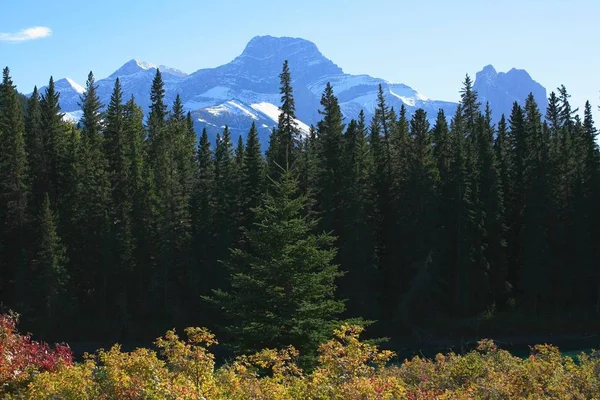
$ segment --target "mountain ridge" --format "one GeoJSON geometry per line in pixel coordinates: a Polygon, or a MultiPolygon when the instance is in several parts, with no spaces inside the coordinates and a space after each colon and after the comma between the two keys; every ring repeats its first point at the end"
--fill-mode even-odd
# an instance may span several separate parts
{"type": "MultiPolygon", "coordinates": [[[[247,44],[241,54],[228,63],[212,68],[204,68],[188,74],[170,67],[158,66],[134,58],[125,63],[108,77],[97,81],[99,97],[104,104],[108,104],[116,78],[120,80],[125,99],[133,96],[146,113],[150,104],[150,87],[157,68],[161,71],[165,85],[165,101],[170,105],[179,93],[186,109],[191,112],[198,132],[206,127],[212,138],[227,124],[233,134],[245,136],[252,121],[256,122],[264,146],[272,128],[277,122],[278,113],[273,111],[279,107],[279,74],[284,60],[288,60],[293,82],[298,121],[305,131],[319,120],[320,97],[327,83],[331,83],[346,119],[356,118],[360,110],[364,110],[367,117],[372,116],[376,107],[378,87],[382,86],[388,105],[398,110],[404,104],[410,117],[417,108],[424,108],[430,120],[434,120],[440,107],[450,118],[454,113],[458,103],[431,99],[403,83],[395,83],[365,74],[358,75],[346,74],[343,69],[322,54],[315,43],[301,38],[266,36],[254,36],[247,44]]],[[[476,74],[474,89],[479,93],[482,106],[489,101],[494,113],[494,120],[498,120],[501,114],[509,113],[514,101],[523,104],[529,92],[533,92],[542,112],[545,112],[546,89],[531,78],[527,71],[513,68],[507,72],[499,72],[490,64],[476,74]]],[[[68,85],[61,86],[61,108],[75,121],[80,113],[77,99],[81,92],[74,81],[67,81],[68,85]]]]}

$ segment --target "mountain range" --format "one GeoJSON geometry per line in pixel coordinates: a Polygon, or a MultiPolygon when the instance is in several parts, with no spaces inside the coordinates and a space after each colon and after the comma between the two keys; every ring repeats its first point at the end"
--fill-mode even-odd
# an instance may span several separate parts
{"type": "MultiPolygon", "coordinates": [[[[206,127],[212,139],[227,125],[235,138],[239,135],[245,136],[253,120],[257,124],[263,145],[267,145],[269,132],[277,122],[280,102],[279,85],[279,75],[284,61],[288,60],[292,77],[298,122],[302,131],[307,132],[310,126],[319,120],[320,97],[327,83],[331,83],[346,119],[356,118],[362,109],[368,117],[373,115],[377,99],[378,86],[382,85],[387,103],[397,110],[404,104],[409,115],[419,108],[423,108],[433,122],[439,109],[444,109],[448,118],[454,114],[457,104],[452,102],[430,99],[404,83],[394,83],[367,75],[355,75],[344,73],[343,69],[324,56],[313,42],[299,38],[263,36],[257,36],[249,42],[242,53],[231,62],[215,68],[201,69],[191,74],[166,66],[159,66],[133,59],[127,62],[108,77],[97,81],[99,97],[104,104],[108,104],[117,76],[120,80],[125,100],[134,95],[137,103],[147,112],[150,102],[150,86],[158,68],[161,72],[165,84],[166,100],[169,106],[180,93],[186,111],[191,111],[198,132],[206,127]]],[[[476,74],[474,85],[483,107],[489,102],[494,114],[493,118],[497,121],[502,114],[509,116],[514,100],[523,105],[528,93],[533,93],[543,113],[546,107],[546,89],[534,80],[525,70],[513,69],[505,73],[497,71],[489,64],[476,74]]],[[[79,98],[85,88],[68,77],[55,82],[56,89],[60,92],[60,103],[66,119],[77,120],[81,117],[79,98]]]]}

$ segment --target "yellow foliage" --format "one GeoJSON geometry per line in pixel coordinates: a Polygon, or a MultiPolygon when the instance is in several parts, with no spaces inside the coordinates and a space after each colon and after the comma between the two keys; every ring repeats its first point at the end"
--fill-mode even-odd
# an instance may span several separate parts
{"type": "Polygon", "coordinates": [[[335,331],[332,339],[320,347],[318,366],[307,373],[297,366],[298,351],[292,347],[281,349],[266,349],[251,356],[243,356],[216,370],[213,354],[207,348],[217,342],[211,333],[201,328],[187,328],[185,341],[172,330],[156,341],[159,353],[146,349],[138,349],[132,352],[122,352],[119,345],[85,358],[84,362],[37,374],[24,392],[12,395],[11,399],[49,399],[82,400],[87,399],[114,400],[118,399],[195,400],[355,400],[504,399],[600,399],[600,354],[581,355],[577,364],[570,358],[562,356],[557,348],[547,345],[535,346],[527,360],[498,349],[492,341],[482,341],[477,349],[466,354],[439,354],[433,359],[414,358],[393,366],[388,365],[394,354],[360,341],[361,327],[343,326],[335,331]]]}

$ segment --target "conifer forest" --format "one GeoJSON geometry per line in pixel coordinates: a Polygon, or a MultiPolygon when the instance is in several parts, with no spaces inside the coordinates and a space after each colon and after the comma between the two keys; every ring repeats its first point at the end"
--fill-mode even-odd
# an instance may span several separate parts
{"type": "Polygon", "coordinates": [[[172,327],[201,326],[210,328],[234,354],[246,354],[270,347],[295,346],[310,358],[342,323],[361,324],[372,338],[387,338],[399,348],[403,338],[522,333],[561,329],[579,333],[596,328],[600,317],[600,156],[590,102],[580,111],[563,85],[549,95],[547,112],[542,116],[533,95],[494,124],[491,109],[479,101],[470,78],[465,77],[456,114],[431,116],[421,109],[413,113],[389,107],[381,90],[374,118],[344,119],[332,85],[325,87],[320,104],[320,122],[304,135],[297,126],[292,78],[286,61],[280,74],[281,114],[264,153],[255,126],[248,126],[247,140],[232,136],[226,126],[213,143],[205,132],[195,132],[193,121],[178,97],[173,104],[164,104],[165,87],[159,69],[152,82],[150,110],[142,110],[133,98],[124,98],[117,78],[109,104],[100,104],[92,72],[80,100],[83,115],[78,124],[64,120],[52,78],[45,91],[25,97],[14,86],[9,69],[4,68],[0,92],[0,309],[19,312],[22,326],[42,339],[75,342],[148,342],[172,327]]]}

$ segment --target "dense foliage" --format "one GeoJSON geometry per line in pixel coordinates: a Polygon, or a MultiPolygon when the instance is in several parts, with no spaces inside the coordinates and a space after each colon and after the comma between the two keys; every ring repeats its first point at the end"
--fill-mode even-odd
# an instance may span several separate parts
{"type": "MultiPolygon", "coordinates": [[[[241,356],[217,369],[209,347],[217,343],[213,334],[203,328],[186,328],[184,338],[180,338],[173,329],[155,341],[157,351],[141,348],[131,352],[123,352],[118,344],[85,357],[83,363],[71,364],[68,358],[48,366],[40,366],[37,360],[48,358],[46,348],[38,346],[31,353],[5,345],[24,340],[13,328],[0,327],[0,361],[12,354],[26,368],[24,373],[0,375],[0,395],[5,399],[120,400],[126,399],[181,400],[247,400],[361,399],[366,400],[399,399],[410,400],[454,399],[596,399],[600,390],[600,357],[595,353],[588,355],[582,354],[576,359],[562,356],[557,348],[546,345],[533,346],[529,358],[520,359],[499,348],[490,340],[481,341],[476,349],[463,355],[439,353],[433,361],[418,357],[398,363],[390,363],[395,355],[359,340],[363,328],[345,325],[333,331],[333,337],[320,346],[316,368],[306,372],[297,365],[298,351],[292,346],[276,349],[266,349],[250,355],[241,356]]],[[[7,321],[4,315],[0,321],[7,321]]]]}
{"type": "Polygon", "coordinates": [[[204,131],[198,142],[191,115],[185,113],[179,96],[171,106],[164,103],[165,86],[158,69],[151,88],[152,104],[146,117],[133,98],[125,100],[118,79],[109,104],[100,104],[91,72],[81,102],[83,116],[77,125],[64,120],[52,78],[43,94],[35,89],[25,108],[6,67],[0,89],[0,302],[23,315],[22,323],[46,340],[150,341],[167,328],[202,325],[216,332],[240,355],[270,346],[296,345],[303,354],[312,354],[338,320],[362,317],[377,322],[368,332],[393,339],[406,332],[419,333],[430,321],[452,320],[443,327],[448,334],[458,331],[474,318],[502,316],[502,321],[515,321],[525,315],[530,327],[549,314],[557,320],[600,312],[600,209],[600,158],[590,103],[586,103],[581,118],[563,86],[550,95],[546,116],[541,114],[532,95],[494,126],[489,108],[481,106],[469,76],[465,80],[455,116],[390,109],[381,88],[373,121],[344,119],[332,86],[327,84],[320,103],[321,121],[304,134],[297,126],[291,75],[286,62],[281,75],[281,114],[265,155],[261,153],[255,126],[250,127],[245,143],[225,128],[213,145],[204,131]]]}

